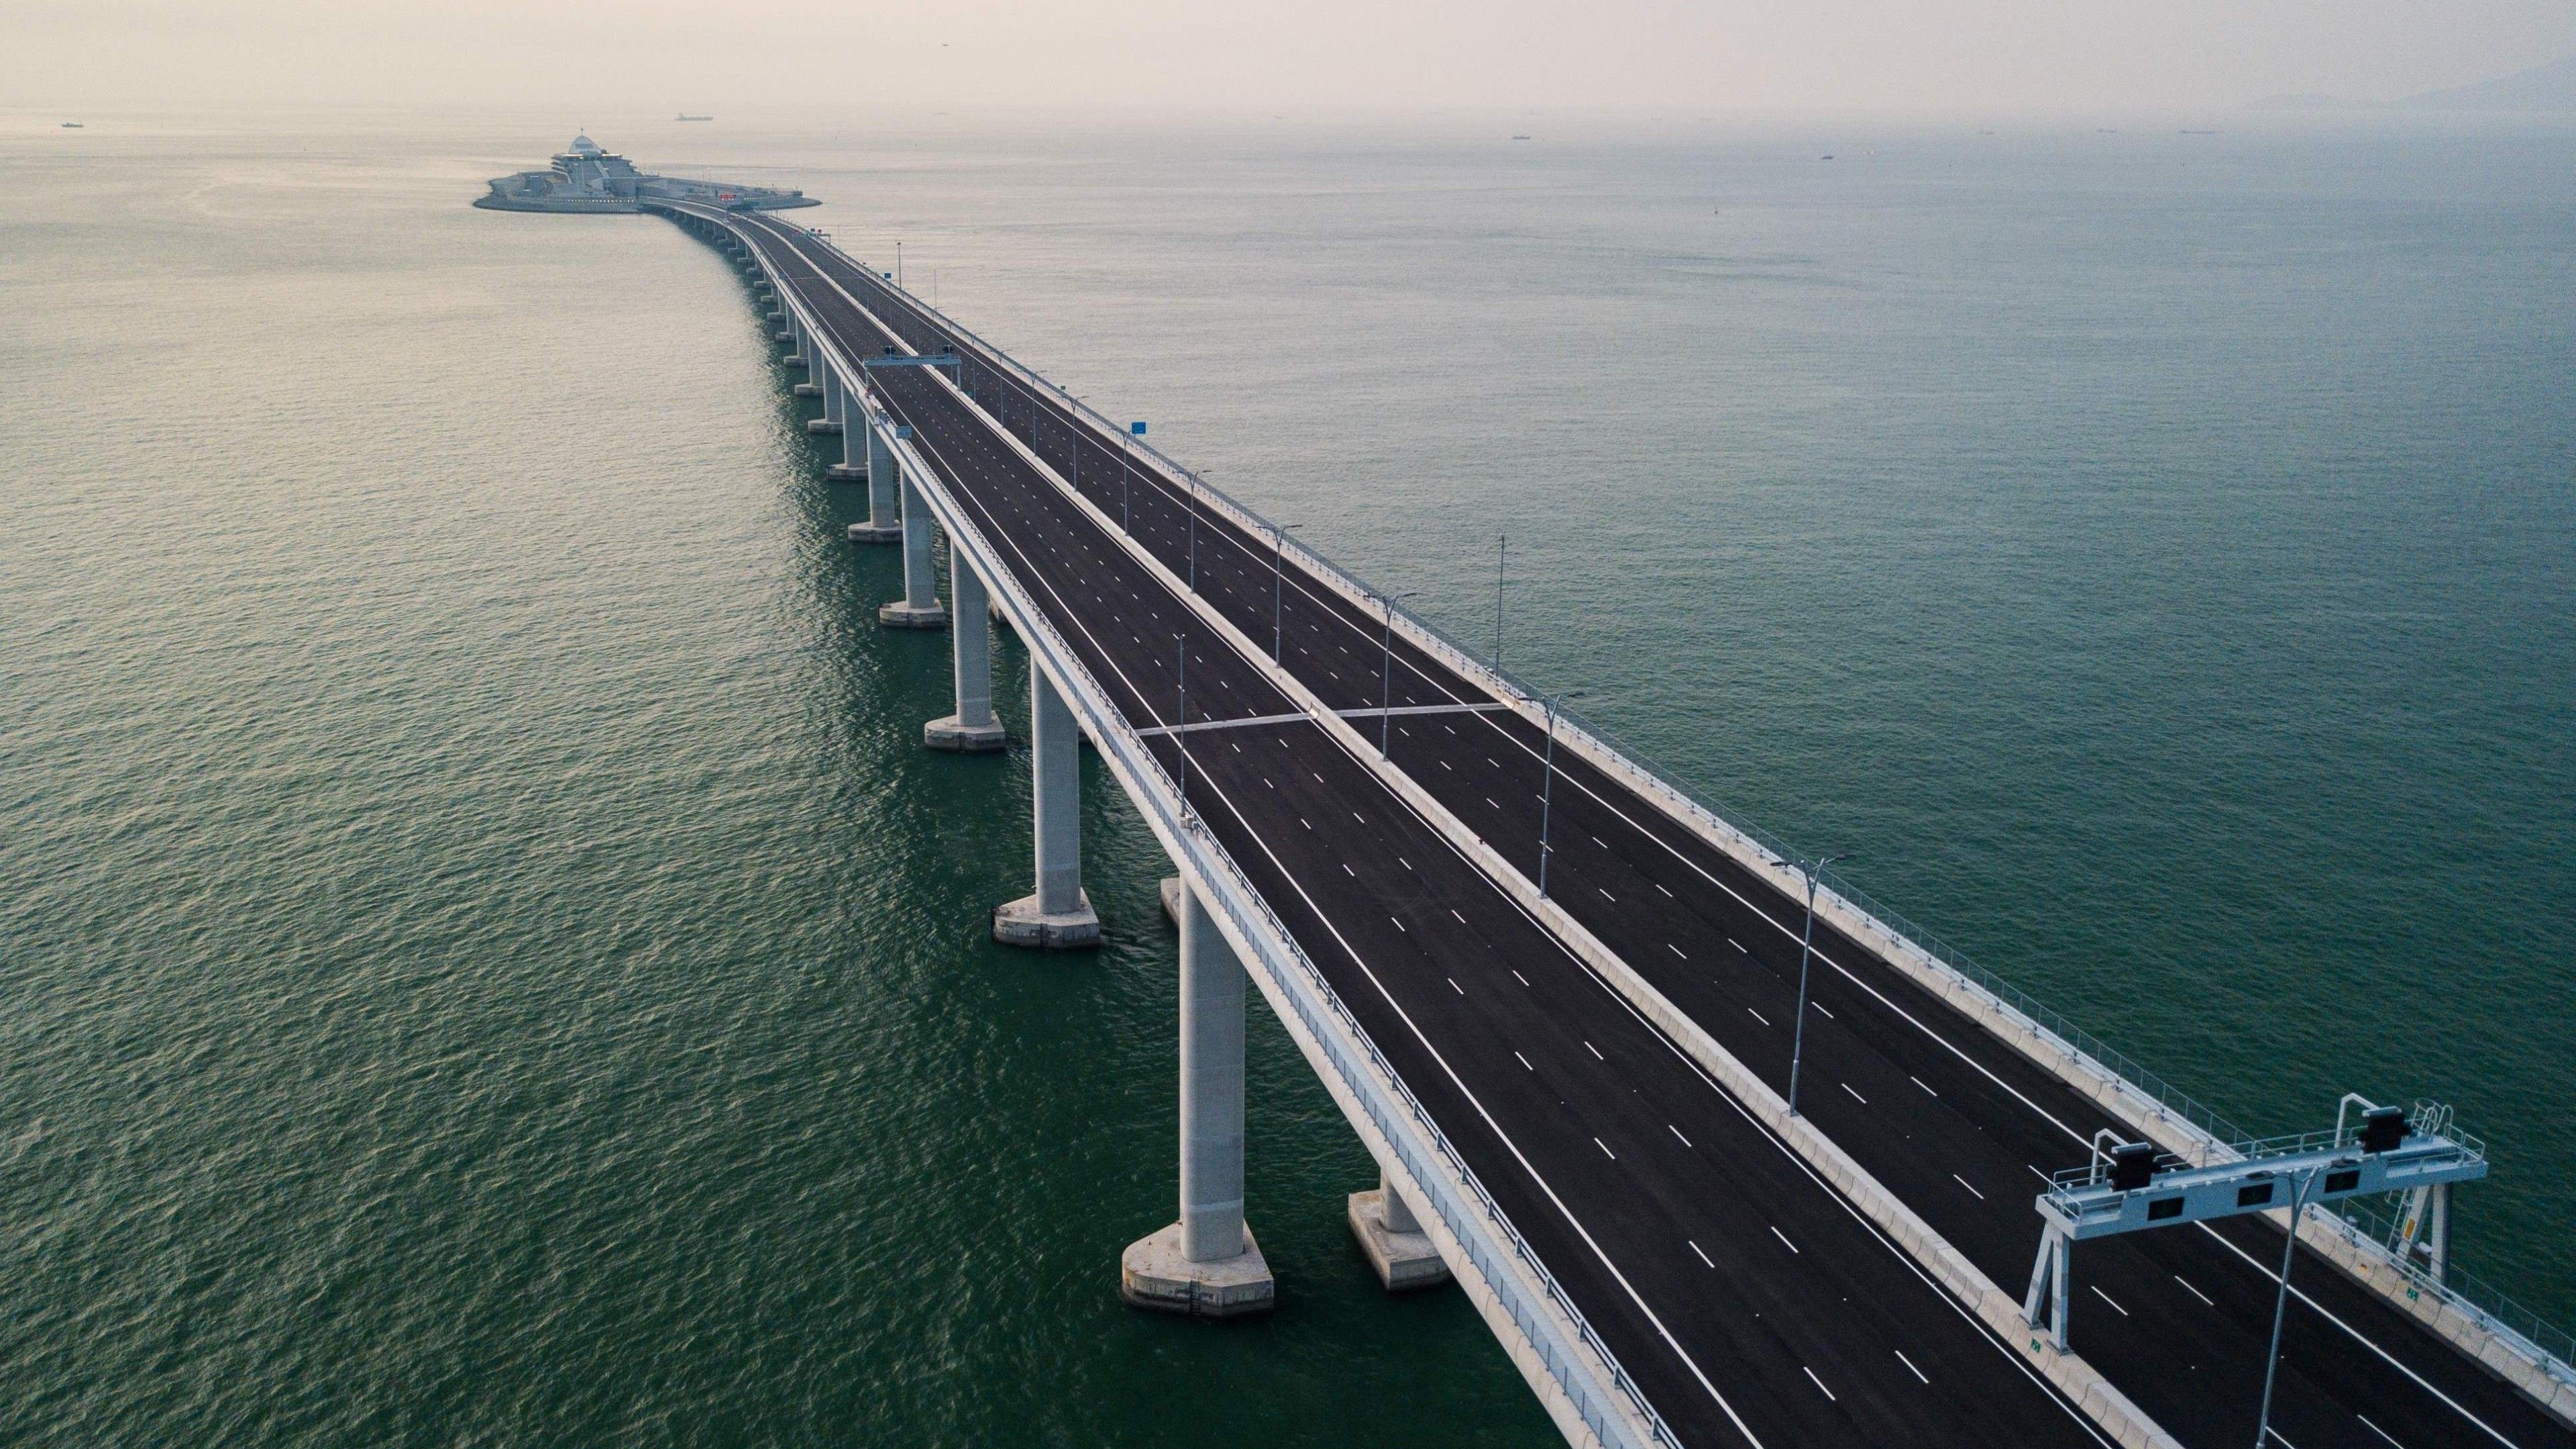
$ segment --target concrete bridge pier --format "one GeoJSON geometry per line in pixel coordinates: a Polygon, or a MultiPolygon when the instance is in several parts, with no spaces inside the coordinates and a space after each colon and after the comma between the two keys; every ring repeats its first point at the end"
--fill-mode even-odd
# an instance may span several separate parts
{"type": "Polygon", "coordinates": [[[1041,668],[1031,664],[1031,736],[1036,892],[995,908],[991,932],[1003,944],[1059,949],[1094,946],[1100,939],[1099,920],[1081,883],[1079,793],[1080,774],[1079,729],[1060,692],[1041,668]]]}
{"type": "Polygon", "coordinates": [[[1275,1305],[1276,1285],[1244,1216],[1245,1068],[1245,972],[1195,889],[1181,891],[1179,1054],[1180,1058],[1179,1221],[1129,1245],[1121,1257],[1120,1297],[1134,1306],[1220,1319],[1268,1311],[1275,1305]]]}
{"type": "Polygon", "coordinates": [[[902,505],[900,531],[903,549],[905,598],[880,606],[880,623],[892,627],[934,629],[947,626],[949,616],[937,597],[935,565],[933,557],[933,520],[929,509],[910,477],[901,480],[902,505]]]}
{"type": "Polygon", "coordinates": [[[1352,1193],[1347,1198],[1347,1219],[1356,1240],[1384,1287],[1391,1292],[1433,1286],[1450,1280],[1449,1270],[1398,1189],[1381,1168],[1377,1190],[1352,1193]]]}
{"type": "Polygon", "coordinates": [[[869,486],[870,518],[868,523],[850,525],[849,536],[853,542],[891,542],[900,539],[902,534],[898,512],[898,487],[897,470],[891,447],[881,429],[885,425],[881,422],[866,429],[864,475],[869,486]]]}
{"type": "Polygon", "coordinates": [[[925,724],[925,744],[931,748],[964,753],[998,752],[1005,747],[1005,732],[992,711],[991,692],[989,596],[971,564],[958,554],[952,543],[950,558],[952,629],[956,712],[925,724]]]}
{"type": "Polygon", "coordinates": [[[811,375],[823,401],[823,415],[807,421],[807,432],[814,435],[840,435],[843,431],[844,383],[823,355],[812,350],[810,343],[808,349],[812,356],[811,375]]]}
{"type": "Polygon", "coordinates": [[[799,397],[818,397],[821,390],[814,376],[822,370],[811,343],[809,330],[801,320],[792,321],[789,329],[781,332],[780,341],[790,344],[791,350],[783,360],[785,366],[809,369],[807,380],[794,385],[794,394],[799,397]]]}
{"type": "Polygon", "coordinates": [[[836,391],[827,406],[827,414],[841,425],[836,430],[841,438],[840,457],[826,465],[825,476],[828,481],[843,482],[862,480],[866,477],[865,462],[867,444],[863,437],[868,431],[868,407],[857,378],[839,376],[835,373],[836,391]]]}

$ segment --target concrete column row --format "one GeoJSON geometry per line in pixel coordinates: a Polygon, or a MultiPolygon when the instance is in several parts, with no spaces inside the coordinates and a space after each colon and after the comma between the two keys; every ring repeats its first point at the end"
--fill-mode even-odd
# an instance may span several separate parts
{"type": "MultiPolygon", "coordinates": [[[[1129,1246],[1121,1258],[1120,1296],[1133,1305],[1209,1318],[1267,1312],[1275,1303],[1275,1282],[1245,1216],[1247,974],[1199,891],[1178,881],[1165,881],[1166,904],[1179,928],[1179,1113],[1177,1221],[1129,1246]]],[[[915,480],[905,475],[890,441],[895,425],[869,407],[856,379],[839,375],[792,311],[779,335],[810,374],[798,392],[823,399],[822,415],[808,423],[810,433],[842,437],[841,460],[827,470],[833,480],[867,482],[870,521],[849,527],[853,541],[902,541],[905,594],[879,610],[886,626],[951,629],[955,710],[923,727],[926,746],[957,752],[999,752],[1007,741],[992,706],[990,598],[972,563],[951,549],[948,606],[938,597],[933,520],[915,480]]],[[[1081,732],[1069,704],[1042,665],[1032,659],[1030,678],[1034,892],[994,908],[991,929],[996,941],[1033,948],[1095,946],[1101,929],[1082,882],[1080,814],[1081,732]]],[[[1372,1268],[1391,1291],[1445,1281],[1449,1275],[1412,1209],[1382,1170],[1375,1189],[1349,1195],[1349,1224],[1372,1268]]]]}

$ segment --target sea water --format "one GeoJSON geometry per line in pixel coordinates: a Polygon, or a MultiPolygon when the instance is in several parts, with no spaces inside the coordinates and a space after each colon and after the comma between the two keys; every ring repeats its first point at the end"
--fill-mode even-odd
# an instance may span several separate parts
{"type": "MultiPolygon", "coordinates": [[[[746,292],[717,256],[663,221],[473,211],[482,182],[565,144],[562,117],[359,114],[0,116],[0,1419],[0,1440],[71,1442],[1554,1443],[1538,1407],[1457,1292],[1386,1299],[1341,1226],[1370,1161],[1267,1012],[1253,1012],[1249,1201],[1282,1298],[1268,1321],[1210,1327],[1122,1309],[1117,1251],[1174,1213],[1174,941],[1154,908],[1157,847],[1105,777],[1085,789],[1086,872],[1109,938],[1096,956],[1034,956],[989,944],[985,912],[1028,887],[1026,761],[926,753],[919,725],[948,709],[945,637],[879,630],[899,561],[840,541],[860,490],[830,489],[746,292]]],[[[2576,954],[2576,134],[2208,122],[1980,126],[1811,119],[883,117],[857,110],[589,123],[646,167],[802,187],[828,204],[796,213],[1385,589],[1626,740],[1728,812],[1849,862],[1854,882],[2251,1129],[2319,1126],[2342,1091],[2454,1101],[2497,1165],[2459,1200],[2460,1259],[2562,1321],[2576,1317],[2570,954],[2576,954]]],[[[1025,661],[1005,642],[996,693],[1025,742],[1025,661]]]]}

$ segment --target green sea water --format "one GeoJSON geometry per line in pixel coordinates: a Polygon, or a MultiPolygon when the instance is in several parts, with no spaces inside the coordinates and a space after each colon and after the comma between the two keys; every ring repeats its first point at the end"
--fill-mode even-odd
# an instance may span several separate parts
{"type": "MultiPolygon", "coordinates": [[[[1215,1327],[1129,1313],[1114,1298],[1117,1250],[1173,1213],[1173,939],[1155,911],[1156,846],[1105,778],[1086,791],[1086,867],[1110,937],[1097,957],[1034,957],[990,945],[984,912],[1028,887],[1026,761],[926,753],[918,727],[947,709],[945,638],[877,629],[898,561],[839,541],[850,490],[830,490],[738,281],[667,222],[472,211],[482,181],[563,145],[564,119],[391,114],[0,116],[0,1336],[0,1443],[1553,1443],[1544,1416],[1456,1292],[1387,1300],[1340,1225],[1372,1166],[1274,1022],[1253,1015],[1250,1210],[1282,1288],[1273,1319],[1215,1327]]],[[[1731,811],[1852,862],[1854,880],[2250,1128],[2318,1125],[2343,1090],[2454,1100],[2498,1165],[2462,1202],[2462,1258],[2557,1320],[2576,1320],[2576,1137],[2563,1126],[2576,1009],[2576,134],[2541,130],[1940,128],[1817,122],[1082,123],[850,114],[587,119],[598,139],[655,166],[803,187],[829,204],[800,214],[963,318],[1482,649],[1494,643],[1496,536],[1509,535],[1502,654],[1731,811]]],[[[998,693],[1025,743],[1024,661],[1004,642],[998,693]]]]}

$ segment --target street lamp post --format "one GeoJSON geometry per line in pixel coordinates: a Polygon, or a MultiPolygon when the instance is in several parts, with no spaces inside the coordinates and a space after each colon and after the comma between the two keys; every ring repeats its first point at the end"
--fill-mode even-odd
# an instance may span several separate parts
{"type": "Polygon", "coordinates": [[[2265,1449],[2267,1439],[2271,1437],[2268,1425],[2289,1288],[2289,1282],[2305,1195],[2323,1166],[2295,1178],[2290,1206],[2289,1225],[2280,1272],[2256,1437],[2254,1443],[2255,1449],[2265,1449]]]}
{"type": "Polygon", "coordinates": [[[1185,475],[1189,480],[1188,558],[1188,587],[1192,593],[1196,593],[1195,574],[1195,555],[1196,527],[1199,511],[1198,491],[1202,484],[1202,473],[1186,471],[1185,475]]]}
{"type": "Polygon", "coordinates": [[[1819,873],[1823,867],[1836,861],[1852,859],[1852,854],[1816,857],[1803,865],[1783,861],[1783,866],[1799,869],[1804,876],[1807,888],[1806,917],[1802,943],[1795,1025],[1793,1029],[1793,1054],[1787,1096],[1787,1110],[1792,1117],[1797,1116],[1798,1089],[1803,1047],[1803,1033],[1807,1006],[1815,906],[1819,873]]]}
{"type": "Polygon", "coordinates": [[[1298,528],[1299,524],[1274,524],[1270,525],[1274,537],[1274,666],[1281,666],[1284,641],[1284,533],[1298,528]]]}
{"type": "Polygon", "coordinates": [[[1543,901],[1547,898],[1547,870],[1552,851],[1551,842],[1554,722],[1561,701],[1585,697],[1587,691],[1576,690],[1546,699],[1547,725],[1542,794],[1542,826],[1537,884],[1538,894],[1543,901]]]}
{"type": "Polygon", "coordinates": [[[1381,759],[1388,758],[1391,735],[1391,671],[1392,659],[1391,640],[1393,608],[1397,600],[1415,596],[1412,592],[1381,596],[1385,612],[1382,643],[1381,759]]]}
{"type": "Polygon", "coordinates": [[[1131,533],[1129,507],[1133,468],[1132,457],[1132,438],[1146,426],[1142,421],[1133,421],[1122,434],[1122,466],[1121,471],[1122,497],[1121,532],[1131,533]]]}
{"type": "Polygon", "coordinates": [[[1178,694],[1178,707],[1173,734],[1178,760],[1178,787],[1184,820],[1190,815],[1187,794],[1187,747],[1183,728],[1186,724],[1186,634],[1175,634],[1176,654],[1176,679],[1178,694]]]}

